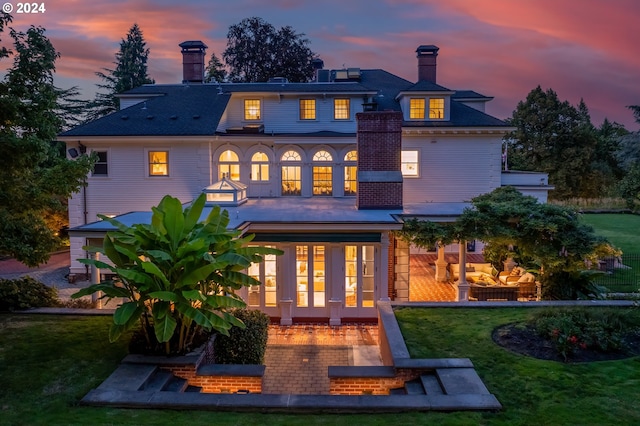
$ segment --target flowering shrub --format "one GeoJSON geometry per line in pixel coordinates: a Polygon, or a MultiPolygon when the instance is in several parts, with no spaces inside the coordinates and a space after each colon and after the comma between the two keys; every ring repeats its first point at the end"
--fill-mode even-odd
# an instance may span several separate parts
{"type": "Polygon", "coordinates": [[[640,327],[639,315],[635,315],[633,310],[617,308],[558,308],[543,310],[537,313],[530,319],[530,323],[539,335],[549,338],[566,362],[576,351],[589,349],[604,352],[609,352],[624,349],[624,333],[640,327]]]}

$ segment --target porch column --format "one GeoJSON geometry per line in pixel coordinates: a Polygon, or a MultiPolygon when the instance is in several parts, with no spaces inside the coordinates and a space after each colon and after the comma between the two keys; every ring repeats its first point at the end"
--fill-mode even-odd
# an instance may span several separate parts
{"type": "Polygon", "coordinates": [[[344,246],[339,244],[327,244],[327,273],[325,285],[329,296],[328,304],[329,308],[329,324],[333,326],[341,325],[342,308],[345,294],[344,285],[345,280],[344,277],[344,246]]]}
{"type": "Polygon", "coordinates": [[[389,234],[386,232],[381,233],[380,266],[376,268],[375,277],[375,283],[379,300],[388,302],[390,301],[389,294],[389,279],[388,275],[389,261],[389,247],[390,245],[389,234]]]}
{"type": "MultiPolygon", "coordinates": [[[[91,265],[91,283],[92,285],[100,283],[100,270],[96,265],[91,265]]],[[[92,294],[92,303],[95,308],[100,309],[102,308],[102,302],[101,298],[102,296],[102,292],[96,292],[92,294]]],[[[101,259],[98,252],[90,254],[91,259],[96,261],[101,259]]]]}
{"type": "Polygon", "coordinates": [[[466,280],[466,241],[459,241],[459,279],[457,283],[457,301],[469,301],[469,284],[466,280]]]}
{"type": "Polygon", "coordinates": [[[436,266],[436,271],[435,278],[437,282],[444,282],[448,281],[447,273],[446,266],[447,268],[447,263],[445,259],[445,246],[440,241],[437,246],[437,259],[435,264],[436,266]]]}
{"type": "Polygon", "coordinates": [[[295,258],[295,246],[291,244],[282,244],[280,248],[284,252],[281,258],[280,267],[277,268],[277,284],[278,306],[280,313],[280,325],[292,325],[292,317],[293,299],[296,295],[295,258]]]}

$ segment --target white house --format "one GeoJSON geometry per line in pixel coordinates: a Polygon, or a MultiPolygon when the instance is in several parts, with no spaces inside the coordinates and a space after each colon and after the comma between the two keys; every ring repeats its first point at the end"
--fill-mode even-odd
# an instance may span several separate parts
{"type": "MultiPolygon", "coordinates": [[[[284,253],[248,270],[261,281],[262,286],[245,290],[245,301],[287,324],[304,318],[337,324],[347,319],[376,317],[376,301],[391,298],[404,301],[408,296],[408,275],[399,265],[407,265],[408,248],[394,239],[392,231],[402,228],[402,218],[408,216],[448,222],[460,214],[470,199],[507,183],[545,202],[549,187],[545,173],[502,172],[502,136],[512,129],[504,122],[485,113],[485,103],[493,99],[469,90],[455,91],[436,84],[437,46],[418,46],[418,82],[411,82],[379,69],[327,70],[318,60],[315,80],[308,83],[290,83],[279,77],[265,83],[203,84],[205,45],[197,40],[182,43],[184,77],[181,84],[143,86],[120,95],[122,110],[61,134],[59,138],[80,152],[96,152],[99,159],[83,190],[69,201],[72,275],[89,272],[76,259],[87,256],[82,247],[87,243],[98,243],[109,228],[97,219],[97,214],[117,216],[122,222],[133,224],[150,219],[150,208],[168,193],[187,203],[204,191],[210,203],[223,205],[230,211],[232,226],[256,235],[255,241],[282,249],[284,253]]],[[[467,295],[462,285],[459,298],[466,301],[467,295]]]]}

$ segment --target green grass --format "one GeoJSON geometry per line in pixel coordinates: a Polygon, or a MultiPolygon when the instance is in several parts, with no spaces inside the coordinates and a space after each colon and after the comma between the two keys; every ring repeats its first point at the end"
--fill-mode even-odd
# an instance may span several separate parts
{"type": "Polygon", "coordinates": [[[605,237],[615,246],[620,249],[625,253],[640,253],[640,216],[629,214],[583,214],[582,217],[583,222],[593,227],[597,234],[605,237]]]}
{"type": "Polygon", "coordinates": [[[640,384],[640,358],[585,365],[568,365],[536,360],[513,354],[493,344],[490,337],[492,330],[498,325],[523,319],[530,311],[522,309],[401,309],[398,316],[413,357],[470,357],[491,392],[495,394],[505,408],[499,413],[412,413],[373,415],[301,415],[155,410],[133,410],[84,407],[77,404],[83,395],[103,381],[115,368],[126,352],[126,342],[109,344],[107,338],[111,317],[68,317],[0,314],[0,425],[249,425],[341,425],[436,424],[440,425],[617,424],[622,418],[626,424],[640,424],[640,412],[637,408],[637,397],[640,384]]]}
{"type": "Polygon", "coordinates": [[[579,364],[565,364],[535,359],[512,353],[494,344],[490,335],[496,327],[506,323],[522,321],[532,313],[532,309],[432,309],[405,308],[395,311],[412,357],[430,358],[449,357],[469,357],[487,386],[503,405],[501,413],[476,413],[464,415],[475,424],[508,425],[558,424],[585,425],[602,425],[617,424],[621,418],[628,424],[640,424],[640,411],[637,405],[637,397],[640,384],[640,356],[625,360],[579,364]]]}

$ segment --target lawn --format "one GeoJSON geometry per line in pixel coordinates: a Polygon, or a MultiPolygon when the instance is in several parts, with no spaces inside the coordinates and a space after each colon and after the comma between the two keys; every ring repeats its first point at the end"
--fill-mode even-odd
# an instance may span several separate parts
{"type": "Polygon", "coordinates": [[[617,424],[622,418],[626,424],[640,424],[640,411],[637,407],[638,389],[640,385],[640,358],[583,365],[568,365],[532,359],[511,353],[493,344],[489,335],[496,326],[525,318],[530,311],[525,309],[404,309],[397,313],[413,357],[470,357],[490,391],[496,395],[505,408],[499,413],[411,413],[380,415],[291,415],[277,414],[108,409],[78,406],[78,402],[85,393],[94,388],[112,372],[126,352],[126,343],[108,344],[107,339],[110,317],[68,317],[0,314],[0,424],[27,425],[211,425],[267,424],[272,425],[342,425],[432,424],[455,425],[582,424],[617,424]]]}
{"type": "Polygon", "coordinates": [[[584,223],[588,224],[594,228],[597,234],[605,237],[615,246],[619,248],[625,253],[635,253],[640,254],[640,216],[629,214],[583,214],[581,217],[584,223]]]}

